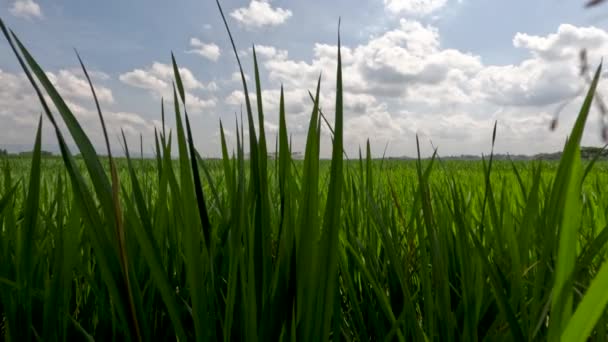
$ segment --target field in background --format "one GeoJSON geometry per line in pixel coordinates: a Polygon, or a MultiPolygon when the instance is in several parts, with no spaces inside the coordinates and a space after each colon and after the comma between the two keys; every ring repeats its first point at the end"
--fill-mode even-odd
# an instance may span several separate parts
{"type": "MultiPolygon", "coordinates": [[[[417,161],[368,160],[364,157],[360,160],[345,162],[343,198],[338,251],[339,256],[333,324],[341,339],[363,340],[393,336],[400,330],[406,340],[417,336],[443,340],[511,339],[512,332],[495,291],[504,291],[504,298],[526,339],[546,340],[548,331],[546,322],[554,278],[556,241],[546,227],[548,198],[559,163],[493,161],[488,188],[483,162],[426,160],[419,164],[425,174],[419,175],[417,161]]],[[[2,244],[0,266],[4,333],[12,337],[9,309],[18,310],[16,298],[20,239],[31,243],[32,325],[37,335],[53,338],[81,339],[84,333],[100,340],[129,335],[127,322],[121,322],[111,301],[88,226],[68,180],[70,176],[60,158],[42,158],[40,168],[39,204],[35,228],[27,238],[19,233],[24,227],[32,159],[12,157],[1,161],[0,194],[12,194],[9,202],[1,201],[2,244]]],[[[186,206],[196,211],[196,203],[184,203],[180,193],[178,160],[115,159],[122,190],[121,202],[132,287],[137,287],[138,307],[144,340],[151,338],[173,339],[179,331],[169,315],[167,305],[157,283],[161,277],[171,291],[176,318],[188,340],[194,336],[184,245],[187,231],[186,206]],[[147,232],[154,250],[148,250],[141,236],[147,232]],[[151,267],[160,267],[161,275],[154,276],[151,267]]],[[[213,224],[213,261],[206,260],[195,269],[216,281],[199,290],[205,297],[205,339],[250,339],[245,322],[250,319],[248,295],[262,299],[268,311],[252,322],[252,329],[266,327],[265,336],[290,340],[293,306],[298,285],[305,282],[294,273],[282,275],[285,293],[281,293],[280,275],[269,277],[268,292],[259,295],[245,293],[259,270],[248,271],[249,249],[231,236],[237,226],[244,230],[255,228],[253,209],[243,204],[237,208],[235,201],[247,202],[247,191],[239,195],[230,184],[238,163],[233,160],[227,166],[217,160],[201,160],[204,193],[210,194],[207,204],[209,219],[213,224]]],[[[608,196],[608,162],[597,162],[586,176],[583,186],[581,226],[575,242],[578,256],[574,282],[574,301],[580,301],[605,255],[608,196]]],[[[280,160],[268,160],[269,227],[267,239],[269,251],[260,258],[272,269],[279,269],[288,249],[280,233],[298,226],[298,217],[302,207],[304,161],[291,162],[292,181],[282,191],[280,183],[280,160]]],[[[331,162],[319,162],[317,217],[324,211],[331,162]]],[[[314,283],[325,277],[319,273],[302,273],[314,283]]],[[[86,166],[82,159],[75,160],[79,171],[85,174],[86,166]]],[[[243,170],[250,167],[250,161],[242,161],[243,170]]],[[[111,174],[105,158],[106,174],[111,174]]]]}

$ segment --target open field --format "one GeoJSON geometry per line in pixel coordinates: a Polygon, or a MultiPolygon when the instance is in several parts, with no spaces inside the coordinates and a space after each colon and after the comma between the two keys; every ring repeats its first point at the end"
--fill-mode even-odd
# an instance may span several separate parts
{"type": "Polygon", "coordinates": [[[292,160],[282,96],[276,160],[266,157],[274,148],[275,137],[265,137],[257,60],[254,77],[258,103],[252,104],[247,97],[245,121],[237,123],[237,147],[229,151],[222,128],[222,159],[212,161],[200,157],[195,149],[196,132],[192,132],[186,110],[188,104],[175,58],[174,106],[163,113],[176,116],[176,130],[155,133],[155,159],[141,159],[125,148],[126,158],[99,157],[110,149],[97,151],[64,101],[25,46],[0,23],[4,35],[40,97],[44,108],[31,158],[4,158],[0,163],[0,333],[8,340],[131,340],[364,341],[377,340],[458,341],[549,340],[578,341],[607,339],[608,267],[605,263],[608,217],[608,162],[581,161],[580,142],[602,68],[598,69],[559,162],[522,162],[494,161],[490,155],[480,162],[444,161],[437,157],[407,161],[372,159],[368,146],[357,159],[346,160],[343,155],[343,118],[341,57],[338,51],[335,111],[326,123],[319,109],[319,87],[314,94],[304,160],[292,160]],[[41,127],[52,124],[61,149],[61,158],[41,158],[41,127]],[[333,140],[331,160],[319,160],[320,126],[328,124],[333,140]],[[78,159],[65,142],[68,134],[76,142],[78,159]],[[59,128],[60,119],[68,130],[59,128]]]}
{"type": "MultiPolygon", "coordinates": [[[[420,177],[416,161],[362,160],[344,163],[344,183],[338,242],[336,246],[338,268],[332,327],[345,339],[364,340],[394,336],[400,331],[405,339],[426,337],[443,340],[511,339],[512,329],[499,301],[503,299],[516,319],[517,327],[526,339],[545,340],[549,331],[545,323],[555,277],[557,242],[547,222],[556,215],[548,211],[551,186],[559,164],[552,162],[493,162],[488,189],[483,162],[424,160],[420,177]],[[504,291],[499,299],[496,291],[504,291]]],[[[285,185],[280,187],[280,160],[268,160],[268,219],[260,242],[255,242],[255,212],[247,191],[234,190],[232,183],[250,183],[248,173],[236,177],[239,161],[199,161],[210,222],[212,262],[203,253],[194,268],[203,275],[200,291],[205,310],[203,339],[248,339],[248,329],[258,329],[259,338],[288,339],[293,329],[297,291],[306,280],[313,286],[326,280],[320,272],[299,272],[295,241],[303,240],[309,226],[298,225],[304,205],[303,162],[294,161],[285,185]],[[252,308],[262,311],[249,328],[245,323],[256,316],[252,308]],[[262,283],[263,293],[255,293],[256,280],[262,283]],[[267,266],[268,278],[255,279],[267,266]],[[235,228],[242,230],[240,239],[234,239],[235,228]],[[257,309],[258,298],[265,304],[257,309]]],[[[121,254],[109,247],[104,253],[96,252],[94,234],[102,241],[108,223],[87,224],[61,158],[42,158],[36,220],[28,238],[23,236],[29,195],[31,160],[27,158],[4,159],[0,179],[2,200],[2,310],[5,314],[4,332],[12,337],[10,313],[19,312],[17,276],[20,272],[19,247],[30,250],[31,318],[36,334],[50,338],[80,338],[84,332],[100,339],[129,335],[129,318],[124,323],[109,300],[109,288],[100,265],[102,255],[111,260],[121,254]]],[[[115,159],[122,189],[120,202],[132,291],[144,340],[153,336],[171,339],[182,330],[189,340],[194,334],[186,248],[188,228],[194,226],[196,203],[183,201],[178,162],[167,160],[135,160],[115,159]],[[167,302],[177,311],[172,319],[167,302]]],[[[598,162],[584,179],[581,222],[574,245],[578,254],[575,270],[573,300],[579,302],[605,256],[607,195],[603,190],[608,184],[608,162],[598,162]]],[[[325,211],[330,161],[320,161],[317,192],[318,207],[308,212],[320,226],[325,211]]],[[[320,302],[309,309],[324,312],[329,309],[320,302]]],[[[85,173],[85,162],[77,160],[78,171],[85,173]]],[[[121,282],[116,278],[116,291],[124,296],[121,282]]],[[[240,167],[247,170],[252,164],[246,160],[240,167]]],[[[23,332],[16,324],[13,329],[23,332]]]]}

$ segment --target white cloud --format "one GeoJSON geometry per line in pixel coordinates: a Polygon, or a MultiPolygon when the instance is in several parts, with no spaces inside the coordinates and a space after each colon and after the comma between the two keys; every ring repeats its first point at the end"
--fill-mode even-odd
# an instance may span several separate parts
{"type": "Polygon", "coordinates": [[[568,24],[561,24],[556,33],[550,34],[544,37],[540,36],[529,35],[525,33],[517,33],[513,40],[514,47],[524,48],[530,51],[534,56],[547,61],[563,60],[577,57],[581,48],[586,48],[591,49],[596,52],[608,52],[607,46],[608,40],[608,32],[595,27],[578,27],[568,24]]]}
{"type": "MultiPolygon", "coordinates": [[[[120,75],[119,78],[123,82],[132,86],[155,91],[167,88],[171,88],[171,83],[173,79],[173,70],[172,65],[155,62],[147,69],[137,69],[120,75]]],[[[190,90],[197,89],[203,89],[205,88],[204,84],[197,80],[189,69],[182,67],[179,70],[182,81],[185,88],[190,90]]]]}
{"type": "Polygon", "coordinates": [[[186,103],[189,110],[193,110],[195,112],[200,112],[206,109],[210,109],[216,107],[217,103],[216,98],[205,99],[201,99],[200,97],[190,94],[185,95],[187,99],[186,103]]]}
{"type": "Polygon", "coordinates": [[[421,16],[427,15],[432,13],[440,9],[446,5],[447,0],[384,0],[385,8],[390,12],[394,14],[405,14],[421,16]]]}
{"type": "MultiPolygon", "coordinates": [[[[14,116],[39,114],[43,111],[34,93],[29,82],[22,73],[18,74],[2,71],[0,68],[0,82],[3,86],[3,91],[0,92],[0,117],[10,117],[14,116]]],[[[47,72],[47,76],[64,100],[78,111],[82,107],[79,103],[84,103],[93,104],[93,98],[88,83],[82,78],[77,77],[69,70],[63,69],[56,72],[47,72]]],[[[99,85],[94,85],[99,100],[101,104],[109,105],[114,103],[114,98],[110,89],[99,85]]]]}
{"type": "Polygon", "coordinates": [[[271,26],[276,26],[282,24],[293,15],[291,10],[280,8],[273,8],[268,0],[252,0],[247,7],[236,8],[235,10],[229,14],[240,23],[250,29],[254,29],[271,26]]]}
{"type": "MultiPolygon", "coordinates": [[[[3,86],[0,96],[0,148],[7,148],[15,150],[26,150],[31,149],[34,134],[38,120],[43,111],[39,101],[24,73],[13,73],[0,70],[0,82],[3,86]]],[[[80,89],[82,79],[77,78],[65,69],[54,72],[46,72],[89,137],[100,153],[105,153],[104,142],[99,119],[90,95],[86,96],[80,89]]],[[[136,113],[123,111],[107,110],[102,108],[105,121],[113,147],[114,152],[121,153],[120,145],[115,138],[119,135],[122,128],[125,132],[128,140],[137,143],[140,132],[145,137],[149,137],[153,132],[153,123],[136,113]]],[[[56,137],[44,115],[43,145],[48,146],[57,144],[56,137]]],[[[60,117],[56,115],[60,127],[70,144],[69,134],[60,117]]],[[[109,94],[102,90],[100,93],[106,102],[110,99],[109,94]]],[[[52,103],[47,96],[47,103],[53,107],[52,103]]],[[[98,87],[97,91],[103,88],[98,87]]]]}
{"type": "MultiPolygon", "coordinates": [[[[255,45],[256,55],[262,58],[271,59],[275,59],[282,60],[287,59],[288,55],[288,51],[286,50],[278,49],[274,46],[260,45],[255,45]]],[[[250,48],[249,51],[252,52],[254,48],[250,48]]]]}
{"type": "Polygon", "coordinates": [[[226,104],[236,106],[244,105],[245,101],[245,97],[243,91],[236,90],[232,92],[231,93],[231,94],[226,97],[225,102],[226,104]]]}
{"type": "Polygon", "coordinates": [[[363,146],[368,138],[377,143],[395,142],[396,137],[406,137],[414,134],[410,123],[405,116],[401,115],[390,114],[387,110],[386,106],[381,106],[371,111],[364,115],[357,116],[346,120],[344,129],[345,135],[345,140],[350,146],[351,152],[353,147],[363,146]],[[374,136],[370,136],[369,132],[374,132],[374,136]]]}
{"type": "MultiPolygon", "coordinates": [[[[600,57],[608,54],[608,33],[598,28],[561,25],[554,33],[544,36],[536,36],[519,33],[513,39],[514,48],[525,49],[529,55],[520,62],[513,64],[484,64],[481,57],[465,51],[441,47],[440,32],[433,26],[424,25],[417,21],[401,19],[397,26],[359,45],[342,47],[344,91],[346,150],[351,154],[370,137],[380,145],[390,142],[389,152],[393,155],[412,155],[415,151],[414,137],[417,133],[438,145],[442,154],[481,153],[486,151],[494,120],[499,120],[499,141],[504,134],[498,151],[517,153],[532,153],[560,149],[580,103],[580,97],[565,109],[557,133],[548,129],[553,114],[562,101],[577,95],[584,85],[578,73],[578,55],[581,48],[587,47],[590,65],[598,64],[600,57]]],[[[316,43],[313,47],[313,58],[309,61],[292,59],[278,47],[267,46],[256,48],[269,77],[268,89],[263,92],[265,117],[271,123],[277,123],[279,85],[285,85],[289,132],[294,133],[294,146],[303,146],[312,104],[307,91],[314,91],[319,74],[323,75],[321,97],[321,105],[330,122],[333,115],[337,46],[316,43]]],[[[582,143],[599,144],[599,135],[596,129],[587,132],[582,143]]],[[[234,104],[242,103],[242,92],[235,92],[224,101],[234,104]]],[[[608,90],[607,84],[601,88],[608,90]]]]}
{"type": "MultiPolygon", "coordinates": [[[[231,81],[234,82],[242,82],[241,72],[233,72],[231,76],[231,81]]],[[[250,80],[250,77],[246,74],[244,74],[246,82],[250,80]]]]}
{"type": "MultiPolygon", "coordinates": [[[[172,101],[173,97],[173,88],[172,84],[173,76],[173,69],[171,65],[155,62],[151,66],[145,69],[137,69],[120,75],[119,78],[122,82],[131,86],[147,90],[155,96],[164,98],[168,101],[172,101]]],[[[186,93],[186,101],[189,111],[202,112],[203,110],[215,107],[217,102],[214,98],[206,99],[201,98],[192,92],[203,90],[213,91],[217,90],[217,84],[214,82],[205,85],[195,77],[189,69],[182,67],[179,70],[186,93]]]]}
{"type": "MultiPolygon", "coordinates": [[[[85,78],[76,76],[74,72],[70,70],[61,70],[57,73],[47,72],[47,76],[49,79],[55,86],[60,94],[65,97],[73,99],[83,99],[92,100],[93,98],[89,85],[85,78]]],[[[97,97],[100,103],[113,104],[114,100],[112,92],[109,88],[93,83],[97,97]]],[[[103,77],[108,75],[102,73],[103,77]]]]}
{"type": "Polygon", "coordinates": [[[28,19],[38,18],[42,18],[43,14],[41,9],[38,3],[33,0],[15,0],[9,11],[13,16],[28,19]]]}
{"type": "Polygon", "coordinates": [[[199,39],[195,38],[190,38],[190,45],[193,49],[186,51],[189,53],[194,53],[199,55],[214,62],[218,60],[221,54],[219,46],[213,43],[202,43],[199,39]]]}
{"type": "Polygon", "coordinates": [[[29,83],[23,74],[19,74],[19,75],[4,71],[0,69],[0,82],[3,86],[3,91],[0,92],[0,117],[4,118],[9,117],[18,117],[27,114],[32,116],[37,113],[40,113],[40,107],[37,103],[36,97],[32,91],[28,87],[29,83]],[[21,108],[15,104],[17,103],[24,106],[21,108]]]}
{"type": "Polygon", "coordinates": [[[575,95],[583,84],[577,76],[577,66],[574,59],[568,63],[552,63],[544,62],[534,59],[524,61],[518,65],[494,66],[487,67],[478,74],[474,81],[479,83],[479,89],[483,91],[483,95],[486,99],[499,105],[512,106],[537,106],[552,105],[575,95]]]}
{"type": "MultiPolygon", "coordinates": [[[[519,33],[513,37],[513,49],[521,49],[524,53],[520,61],[508,64],[485,64],[482,57],[464,50],[442,47],[440,32],[437,28],[414,20],[402,19],[392,27],[356,45],[342,47],[344,87],[344,135],[347,153],[352,157],[369,136],[376,152],[389,143],[389,155],[415,155],[415,134],[420,136],[423,144],[433,141],[442,155],[487,153],[494,120],[499,120],[497,147],[498,152],[523,153],[549,152],[560,149],[581,103],[580,96],[565,109],[556,133],[548,130],[554,111],[562,101],[577,94],[583,85],[578,71],[578,57],[580,48],[587,48],[590,65],[595,66],[602,56],[608,55],[608,33],[598,28],[561,25],[552,34],[538,35],[519,33]]],[[[322,73],[321,106],[329,121],[333,122],[335,98],[336,46],[318,43],[311,46],[311,59],[294,58],[280,46],[258,45],[256,49],[264,77],[262,93],[267,133],[272,135],[277,128],[280,85],[284,84],[288,129],[293,138],[294,150],[302,152],[312,104],[308,91],[314,92],[318,77],[322,73]]],[[[31,136],[23,133],[34,129],[41,108],[23,75],[0,71],[0,82],[3,86],[0,95],[0,142],[22,142],[31,147],[31,136]]],[[[198,80],[188,68],[180,68],[187,94],[188,112],[216,112],[212,108],[222,109],[232,121],[232,113],[245,103],[241,90],[219,89],[216,82],[198,80]]],[[[83,124],[98,140],[99,124],[87,85],[76,69],[53,70],[49,76],[83,124]]],[[[173,71],[171,65],[155,63],[122,74],[119,78],[122,82],[170,101],[173,96],[172,87],[173,71]]],[[[114,132],[123,126],[131,136],[152,130],[159,123],[127,110],[117,110],[112,91],[103,80],[110,76],[98,73],[96,87],[101,100],[110,110],[104,110],[114,132]]],[[[583,144],[599,144],[595,111],[590,118],[590,127],[583,140],[583,144]]],[[[240,75],[230,69],[225,79],[216,81],[222,86],[240,88],[240,75]]],[[[208,127],[208,117],[191,116],[193,125],[208,127]]],[[[322,155],[329,155],[331,144],[322,143],[322,155]]],[[[608,92],[608,83],[600,83],[601,92],[608,92]]],[[[324,126],[323,136],[327,143],[328,131],[324,126]]],[[[256,113],[255,96],[251,96],[252,104],[256,113]]]]}
{"type": "Polygon", "coordinates": [[[554,105],[567,99],[571,98],[584,89],[585,85],[579,74],[579,54],[582,49],[588,49],[588,60],[592,67],[599,63],[602,57],[608,55],[608,32],[594,27],[578,27],[567,24],[561,24],[555,33],[544,36],[536,36],[518,32],[513,39],[513,46],[529,50],[531,57],[516,65],[489,66],[477,75],[473,82],[479,82],[478,87],[484,90],[485,96],[490,100],[500,105],[523,106],[539,106],[554,105]]]}
{"type": "Polygon", "coordinates": [[[123,82],[129,85],[140,88],[151,90],[164,89],[169,87],[169,81],[165,80],[150,72],[140,69],[135,69],[135,70],[125,73],[119,76],[119,79],[123,82]]]}
{"type": "Polygon", "coordinates": [[[215,81],[211,81],[211,82],[207,84],[206,89],[209,91],[213,92],[219,90],[219,87],[215,81]]]}
{"type": "MultiPolygon", "coordinates": [[[[110,75],[102,71],[98,70],[91,70],[87,69],[87,71],[93,82],[96,86],[95,82],[98,81],[106,81],[110,79],[111,77],[110,75]]],[[[82,75],[84,78],[84,74],[81,67],[79,67],[81,66],[64,69],[75,75],[82,75]]]]}
{"type": "MultiPolygon", "coordinates": [[[[343,74],[345,87],[349,92],[379,96],[402,97],[410,90],[426,85],[436,85],[456,77],[452,74],[462,74],[466,80],[483,68],[479,57],[451,49],[441,50],[439,40],[439,34],[436,28],[422,25],[418,22],[402,19],[398,28],[386,32],[381,36],[371,39],[365,44],[354,47],[343,47],[342,52],[344,73],[343,74]]],[[[335,80],[335,65],[337,47],[323,44],[315,44],[314,49],[314,58],[312,63],[281,58],[270,59],[265,63],[271,78],[288,86],[300,86],[304,83],[311,87],[321,71],[324,76],[325,83],[333,84],[335,80]]]]}

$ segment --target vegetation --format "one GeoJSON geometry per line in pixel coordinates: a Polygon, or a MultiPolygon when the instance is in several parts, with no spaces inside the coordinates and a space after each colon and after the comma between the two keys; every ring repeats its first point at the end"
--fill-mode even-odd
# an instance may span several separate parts
{"type": "MultiPolygon", "coordinates": [[[[608,163],[581,160],[580,141],[600,74],[599,67],[559,162],[496,162],[492,155],[478,162],[446,161],[437,157],[407,161],[372,160],[369,145],[356,161],[343,160],[343,129],[341,59],[338,39],[336,110],[332,127],[333,149],[330,161],[320,161],[319,149],[322,115],[319,109],[320,80],[315,93],[303,160],[291,158],[282,93],[277,158],[268,158],[259,72],[254,49],[255,105],[246,97],[246,121],[236,123],[237,148],[229,154],[221,124],[222,160],[204,160],[194,148],[194,136],[189,123],[186,98],[175,59],[174,109],[177,130],[155,133],[156,158],[148,161],[131,158],[124,138],[126,159],[112,158],[101,109],[98,113],[106,139],[108,158],[101,159],[71,111],[24,45],[0,22],[0,27],[39,97],[48,122],[53,126],[61,151],[61,159],[41,159],[41,117],[31,159],[5,157],[0,178],[0,331],[6,340],[194,340],[407,341],[548,340],[579,341],[608,339],[606,242],[608,163]],[[57,121],[62,120],[82,156],[76,160],[57,121]],[[51,112],[47,97],[58,110],[51,112]],[[170,159],[175,148],[179,159],[170,159]],[[245,142],[245,124],[250,140],[245,142]]],[[[241,71],[245,95],[248,85],[241,71]]]]}
{"type": "MultiPolygon", "coordinates": [[[[562,158],[563,152],[555,152],[551,153],[540,153],[532,155],[521,155],[499,154],[493,154],[493,160],[509,160],[520,161],[545,160],[558,161],[562,158]]],[[[608,159],[608,152],[605,148],[593,147],[580,147],[581,157],[584,160],[594,160],[592,159],[604,160],[608,159]]],[[[479,160],[483,159],[483,156],[471,155],[461,155],[459,156],[449,156],[441,158],[447,160],[479,160]]],[[[388,158],[391,159],[410,159],[412,160],[416,158],[401,157],[403,158],[388,158]]]]}
{"type": "MultiPolygon", "coordinates": [[[[35,151],[27,151],[25,152],[21,152],[17,154],[18,156],[22,157],[26,157],[30,158],[34,156],[35,151]]],[[[52,157],[53,156],[52,152],[42,150],[41,152],[40,150],[40,154],[42,158],[48,157],[52,157]]]]}

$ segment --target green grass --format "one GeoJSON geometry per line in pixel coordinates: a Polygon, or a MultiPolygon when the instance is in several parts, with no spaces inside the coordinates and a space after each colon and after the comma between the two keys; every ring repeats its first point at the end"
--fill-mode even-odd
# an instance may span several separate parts
{"type": "MultiPolygon", "coordinates": [[[[314,94],[304,160],[291,159],[284,99],[281,91],[276,159],[268,159],[260,76],[254,49],[255,109],[246,96],[246,122],[236,122],[237,144],[230,152],[220,123],[222,159],[206,160],[194,149],[200,137],[193,135],[187,111],[188,105],[176,62],[172,55],[175,78],[173,114],[176,119],[176,131],[155,132],[155,159],[133,159],[124,138],[126,158],[113,157],[94,87],[90,84],[105,136],[107,157],[100,157],[78,121],[24,45],[0,22],[1,30],[40,99],[44,115],[35,138],[32,158],[5,158],[0,163],[0,334],[8,341],[45,340],[147,340],[350,341],[393,340],[406,341],[607,340],[608,267],[605,263],[608,219],[608,162],[580,160],[580,141],[601,70],[597,72],[559,163],[494,161],[491,155],[479,162],[444,161],[438,156],[410,161],[372,159],[369,142],[357,160],[343,160],[343,90],[339,44],[337,64],[336,111],[330,128],[333,143],[330,161],[319,159],[321,126],[329,123],[318,107],[323,94],[321,78],[314,94]],[[61,150],[61,158],[41,158],[41,131],[43,122],[52,126],[61,150]],[[81,156],[75,158],[57,121],[63,121],[81,156]],[[246,124],[250,141],[244,140],[246,124]]],[[[245,95],[248,84],[242,76],[245,95]]],[[[497,138],[494,130],[491,148],[497,138]]]]}

